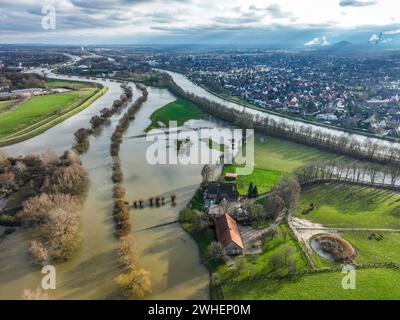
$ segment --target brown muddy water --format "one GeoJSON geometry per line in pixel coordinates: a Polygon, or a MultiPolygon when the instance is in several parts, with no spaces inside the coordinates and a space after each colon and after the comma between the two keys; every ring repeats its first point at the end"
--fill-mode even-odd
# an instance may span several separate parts
{"type": "MultiPolygon", "coordinates": [[[[148,299],[209,299],[209,273],[201,263],[197,246],[191,238],[176,224],[153,228],[159,225],[177,220],[179,211],[193,195],[201,180],[201,165],[162,165],[152,166],[147,163],[145,156],[148,143],[144,138],[138,139],[126,138],[121,147],[121,159],[125,177],[125,186],[127,190],[127,198],[131,201],[156,195],[163,195],[167,197],[174,191],[177,195],[177,207],[168,204],[161,208],[147,208],[140,210],[131,210],[133,233],[141,251],[140,261],[142,266],[151,272],[152,286],[153,292],[148,299]]],[[[59,299],[117,299],[121,298],[114,280],[119,271],[116,254],[116,242],[113,234],[112,207],[111,158],[109,154],[110,138],[121,114],[113,116],[110,124],[90,138],[90,149],[81,158],[83,163],[89,174],[90,184],[85,202],[82,209],[82,233],[83,241],[80,249],[70,262],[56,264],[57,279],[57,289],[49,292],[50,298],[59,299]]],[[[0,246],[0,299],[19,299],[27,288],[35,289],[40,287],[42,277],[41,268],[33,265],[29,262],[28,247],[33,231],[21,229],[4,239],[0,246]]],[[[6,148],[7,152],[12,155],[30,152],[39,152],[51,149],[60,152],[70,147],[73,131],[82,126],[87,126],[91,115],[96,113],[103,107],[109,106],[121,93],[119,86],[112,84],[108,93],[83,112],[37,137],[25,142],[6,148]]],[[[126,136],[141,134],[150,122],[148,119],[152,112],[175,99],[167,90],[149,88],[149,97],[131,124],[126,136]]],[[[134,99],[141,93],[134,89],[134,99]]]]}

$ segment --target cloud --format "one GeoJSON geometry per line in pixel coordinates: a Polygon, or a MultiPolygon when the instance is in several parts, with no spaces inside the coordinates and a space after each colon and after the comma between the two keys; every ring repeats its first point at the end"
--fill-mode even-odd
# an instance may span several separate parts
{"type": "Polygon", "coordinates": [[[269,13],[271,17],[277,19],[290,18],[292,17],[292,13],[288,12],[282,10],[280,6],[276,4],[274,4],[269,6],[265,9],[268,13],[269,13]]]}
{"type": "Polygon", "coordinates": [[[400,34],[400,29],[395,29],[397,30],[392,30],[383,32],[384,35],[395,35],[400,34]]]}
{"type": "Polygon", "coordinates": [[[377,4],[377,1],[373,0],[364,1],[356,0],[341,0],[339,4],[340,6],[345,7],[365,7],[375,5],[377,4]]]}
{"type": "MultiPolygon", "coordinates": [[[[257,35],[260,42],[271,41],[266,33],[275,33],[270,37],[273,41],[285,38],[285,45],[290,41],[299,46],[325,45],[329,40],[321,38],[321,34],[333,40],[334,35],[331,31],[347,33],[358,28],[363,30],[362,41],[366,42],[372,34],[385,29],[392,33],[399,32],[400,19],[390,20],[396,10],[389,4],[390,0],[379,2],[379,7],[367,9],[378,14],[359,14],[358,10],[345,10],[338,5],[339,0],[325,0],[306,5],[299,5],[297,1],[270,1],[263,5],[261,0],[235,0],[223,3],[215,0],[112,0],[0,0],[0,15],[1,19],[0,36],[0,43],[13,42],[23,38],[30,43],[32,38],[50,42],[50,34],[61,43],[65,36],[74,37],[79,41],[82,37],[94,38],[131,37],[132,41],[144,37],[153,38],[167,36],[173,39],[174,35],[181,38],[186,33],[190,42],[196,33],[203,33],[205,40],[208,35],[236,32],[241,34],[244,41],[253,36],[253,30],[261,30],[257,35]],[[50,32],[41,29],[42,7],[45,2],[55,5],[57,17],[57,29],[50,32]],[[291,33],[286,38],[283,29],[291,33]],[[346,11],[346,16],[341,14],[346,11]]],[[[372,5],[376,1],[368,0],[340,0],[342,6],[361,6],[372,5]]],[[[386,36],[391,38],[396,36],[386,36]]]]}
{"type": "Polygon", "coordinates": [[[320,37],[322,38],[317,37],[305,43],[304,45],[309,47],[316,46],[326,46],[330,44],[326,36],[320,37]]]}

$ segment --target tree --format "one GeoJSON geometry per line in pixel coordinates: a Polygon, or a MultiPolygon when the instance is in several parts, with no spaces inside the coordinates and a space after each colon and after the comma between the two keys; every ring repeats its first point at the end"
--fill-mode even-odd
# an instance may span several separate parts
{"type": "Polygon", "coordinates": [[[119,256],[119,259],[125,269],[133,269],[137,267],[138,265],[138,255],[139,255],[136,242],[131,234],[121,238],[119,244],[118,252],[119,256]]]}
{"type": "Polygon", "coordinates": [[[6,172],[2,174],[0,174],[0,189],[7,189],[11,187],[15,184],[15,174],[11,172],[6,172]]]}
{"type": "Polygon", "coordinates": [[[35,264],[39,264],[45,266],[48,261],[49,257],[47,249],[45,247],[42,242],[36,240],[32,240],[30,244],[29,252],[35,264]]]}
{"type": "Polygon", "coordinates": [[[254,204],[249,207],[249,217],[255,220],[258,226],[259,221],[265,216],[265,210],[263,206],[259,204],[254,204]]]}
{"type": "Polygon", "coordinates": [[[81,194],[84,190],[86,185],[87,179],[87,173],[83,166],[77,163],[72,163],[68,166],[64,167],[59,167],[53,171],[53,174],[49,178],[48,185],[43,188],[43,192],[62,193],[76,195],[81,194]]]}
{"type": "Polygon", "coordinates": [[[23,207],[22,211],[17,214],[17,218],[22,222],[24,226],[33,226],[33,227],[42,225],[48,222],[50,218],[50,212],[57,208],[62,208],[68,211],[76,212],[78,209],[78,203],[76,199],[70,195],[57,193],[49,195],[49,194],[44,193],[39,196],[34,197],[29,199],[23,203],[23,207]]]}
{"type": "Polygon", "coordinates": [[[67,260],[71,258],[73,253],[77,248],[80,243],[81,239],[79,231],[79,218],[76,211],[72,211],[64,208],[58,208],[53,210],[49,214],[49,220],[41,229],[42,235],[49,247],[53,258],[57,260],[67,260]]]}
{"type": "Polygon", "coordinates": [[[207,229],[208,227],[207,217],[206,214],[200,211],[195,210],[193,213],[193,231],[196,232],[201,232],[207,229]]]}
{"type": "Polygon", "coordinates": [[[151,292],[151,286],[150,273],[143,269],[139,268],[135,268],[127,272],[121,273],[116,279],[117,284],[119,285],[122,291],[125,296],[133,296],[137,298],[143,298],[147,294],[151,292]]]}
{"type": "Polygon", "coordinates": [[[218,261],[222,260],[226,257],[226,253],[225,249],[221,243],[213,241],[210,245],[209,245],[207,250],[208,256],[209,259],[213,261],[218,261]]]}
{"type": "Polygon", "coordinates": [[[75,139],[78,144],[82,143],[86,141],[89,135],[90,132],[91,131],[85,128],[80,128],[74,133],[75,139]]]}
{"type": "Polygon", "coordinates": [[[254,185],[253,182],[251,182],[248,189],[248,196],[249,198],[253,196],[254,189],[254,185]]]}
{"type": "Polygon", "coordinates": [[[290,177],[285,177],[273,188],[273,192],[276,192],[279,197],[283,200],[284,205],[284,209],[287,214],[292,214],[296,210],[300,196],[301,188],[298,182],[294,178],[290,177]]]}
{"type": "Polygon", "coordinates": [[[264,204],[266,213],[266,217],[272,219],[276,219],[283,211],[285,207],[285,203],[284,202],[277,192],[271,192],[265,199],[265,200],[264,204]]]}
{"type": "Polygon", "coordinates": [[[255,184],[253,191],[252,197],[258,197],[258,188],[255,184]]]}

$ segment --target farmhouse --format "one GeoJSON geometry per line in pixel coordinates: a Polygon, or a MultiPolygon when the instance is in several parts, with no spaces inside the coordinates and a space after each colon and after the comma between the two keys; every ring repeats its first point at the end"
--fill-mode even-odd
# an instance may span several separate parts
{"type": "Polygon", "coordinates": [[[234,184],[223,183],[217,182],[213,182],[208,185],[208,186],[204,194],[205,199],[211,200],[217,202],[218,202],[224,199],[231,201],[237,201],[239,196],[239,192],[237,190],[237,186],[234,184]]]}
{"type": "Polygon", "coordinates": [[[224,214],[223,216],[216,220],[215,227],[218,241],[223,245],[228,255],[238,255],[243,254],[243,250],[244,248],[243,244],[238,227],[234,219],[228,214],[224,214]]]}

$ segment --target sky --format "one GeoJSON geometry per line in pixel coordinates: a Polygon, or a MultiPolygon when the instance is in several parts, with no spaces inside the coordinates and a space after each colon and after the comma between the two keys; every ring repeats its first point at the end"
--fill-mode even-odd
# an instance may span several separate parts
{"type": "Polygon", "coordinates": [[[396,0],[233,0],[226,1],[210,0],[56,0],[39,1],[35,0],[0,0],[0,43],[96,44],[177,44],[181,43],[200,44],[251,44],[268,43],[272,45],[289,46],[294,44],[305,47],[324,46],[343,40],[377,43],[400,42],[396,35],[400,33],[400,1],[396,0]]]}

